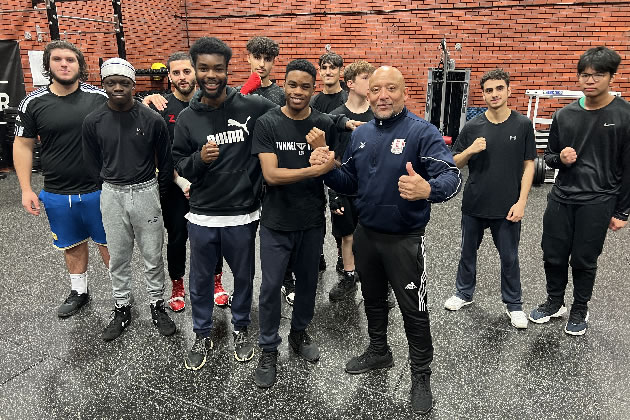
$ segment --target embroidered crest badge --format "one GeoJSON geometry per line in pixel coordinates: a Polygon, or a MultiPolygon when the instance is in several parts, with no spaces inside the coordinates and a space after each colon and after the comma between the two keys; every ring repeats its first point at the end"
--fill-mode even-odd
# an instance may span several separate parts
{"type": "Polygon", "coordinates": [[[401,154],[405,146],[405,139],[394,139],[391,146],[391,153],[396,154],[401,154]]]}

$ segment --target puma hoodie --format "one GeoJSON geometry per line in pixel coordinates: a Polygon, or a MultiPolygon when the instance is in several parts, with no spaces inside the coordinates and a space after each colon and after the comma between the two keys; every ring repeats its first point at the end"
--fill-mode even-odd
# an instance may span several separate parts
{"type": "Polygon", "coordinates": [[[258,157],[251,154],[253,130],[257,118],[278,105],[260,96],[256,95],[244,96],[231,87],[227,87],[227,99],[217,108],[213,108],[201,102],[202,92],[198,90],[190,102],[189,107],[180,113],[175,128],[172,154],[177,172],[191,182],[190,193],[190,208],[192,213],[203,215],[237,215],[248,214],[260,208],[263,176],[258,157]],[[200,156],[201,147],[209,141],[215,141],[219,148],[219,157],[211,163],[204,163],[200,156]]]}

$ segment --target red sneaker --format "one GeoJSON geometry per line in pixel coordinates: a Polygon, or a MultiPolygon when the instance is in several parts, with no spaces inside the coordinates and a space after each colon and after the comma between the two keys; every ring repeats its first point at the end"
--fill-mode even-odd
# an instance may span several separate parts
{"type": "Polygon", "coordinates": [[[222,272],[214,276],[215,287],[214,300],[215,305],[221,307],[225,307],[228,305],[229,297],[229,292],[225,291],[222,285],[222,272]]]}
{"type": "Polygon", "coordinates": [[[172,280],[172,296],[168,301],[168,305],[171,310],[175,312],[179,312],[185,309],[185,302],[184,298],[185,294],[184,286],[184,282],[183,278],[178,278],[180,279],[172,280]]]}

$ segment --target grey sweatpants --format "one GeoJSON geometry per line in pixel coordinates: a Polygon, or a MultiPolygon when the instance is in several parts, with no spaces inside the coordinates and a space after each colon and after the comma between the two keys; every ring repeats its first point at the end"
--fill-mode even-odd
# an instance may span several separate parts
{"type": "Polygon", "coordinates": [[[164,240],[164,227],[160,204],[157,181],[155,179],[142,183],[124,186],[103,183],[100,206],[110,255],[110,262],[109,269],[112,282],[113,296],[117,305],[130,305],[132,276],[131,263],[135,238],[140,251],[145,267],[144,273],[150,301],[162,300],[163,296],[165,278],[162,251],[164,240]]]}

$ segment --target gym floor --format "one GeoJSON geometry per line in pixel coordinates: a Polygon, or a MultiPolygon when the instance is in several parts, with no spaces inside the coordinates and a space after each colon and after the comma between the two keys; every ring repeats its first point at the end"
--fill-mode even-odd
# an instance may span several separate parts
{"type": "MultiPolygon", "coordinates": [[[[172,337],[161,337],[152,325],[137,251],[133,253],[135,306],[131,326],[116,340],[107,344],[99,338],[113,307],[110,282],[96,250],[91,244],[89,278],[92,301],[75,316],[63,320],[56,317],[56,308],[67,295],[69,282],[61,253],[52,247],[46,216],[32,217],[21,208],[18,180],[13,172],[0,181],[0,419],[133,419],[166,418],[209,419],[391,419],[414,418],[408,403],[410,383],[406,341],[398,308],[390,312],[389,341],[395,357],[395,366],[389,370],[354,376],[343,371],[346,360],[362,352],[367,344],[366,321],[360,292],[350,301],[332,304],[327,295],[338,277],[334,271],[336,252],[333,238],[328,235],[325,250],[329,268],[321,277],[313,322],[309,330],[321,349],[322,358],[315,366],[298,358],[287,347],[291,307],[283,303],[278,381],[270,390],[259,390],[252,381],[258,355],[247,365],[234,361],[229,309],[215,309],[214,349],[205,367],[197,372],[186,371],[182,361],[194,339],[189,305],[183,312],[171,315],[180,330],[172,337]]],[[[511,327],[500,298],[498,256],[488,232],[480,248],[477,287],[474,304],[454,313],[443,310],[443,301],[453,293],[460,237],[461,194],[449,202],[433,206],[432,219],[427,230],[430,313],[435,350],[432,379],[435,407],[426,418],[447,419],[630,419],[630,348],[624,325],[630,325],[630,313],[624,305],[628,302],[629,228],[608,235],[599,267],[587,335],[573,338],[562,331],[567,317],[520,331],[511,327]]],[[[550,184],[532,188],[523,225],[520,252],[524,305],[527,313],[546,298],[540,243],[542,217],[550,184]]],[[[258,268],[252,310],[252,338],[256,340],[258,292],[261,280],[258,268]]],[[[42,176],[33,175],[34,190],[42,188],[42,176]]],[[[233,289],[229,269],[224,276],[226,289],[233,289]]],[[[571,285],[567,293],[569,305],[572,293],[571,285]]]]}

